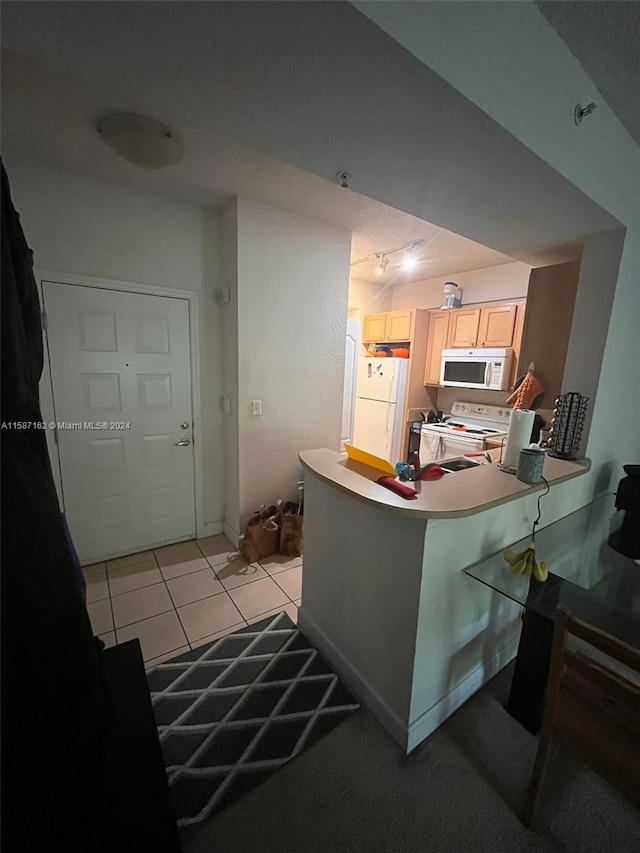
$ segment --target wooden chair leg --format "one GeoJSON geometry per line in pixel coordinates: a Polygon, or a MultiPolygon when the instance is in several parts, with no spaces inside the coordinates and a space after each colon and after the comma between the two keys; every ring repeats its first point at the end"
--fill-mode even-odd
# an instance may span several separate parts
{"type": "Polygon", "coordinates": [[[538,747],[533,770],[522,816],[522,822],[527,828],[531,828],[534,821],[539,800],[539,796],[553,746],[553,741],[552,732],[550,727],[543,730],[538,747]]]}

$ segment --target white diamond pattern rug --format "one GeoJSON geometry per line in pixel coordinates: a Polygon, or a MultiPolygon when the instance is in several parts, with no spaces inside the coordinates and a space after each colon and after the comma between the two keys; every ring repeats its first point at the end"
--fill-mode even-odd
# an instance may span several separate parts
{"type": "Polygon", "coordinates": [[[359,707],[358,703],[285,612],[281,613],[159,665],[147,672],[150,691],[178,827],[185,828],[219,811],[250,790],[333,728],[359,707]]]}

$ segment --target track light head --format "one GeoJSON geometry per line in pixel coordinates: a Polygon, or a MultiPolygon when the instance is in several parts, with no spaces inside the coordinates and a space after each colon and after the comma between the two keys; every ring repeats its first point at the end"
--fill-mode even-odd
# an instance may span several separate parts
{"type": "Polygon", "coordinates": [[[376,268],[376,274],[380,276],[384,274],[389,263],[389,259],[384,255],[377,255],[379,262],[376,268]]]}
{"type": "Polygon", "coordinates": [[[415,244],[411,244],[405,248],[405,255],[403,260],[403,264],[404,268],[408,270],[412,269],[416,266],[417,262],[417,258],[415,252],[415,244]]]}

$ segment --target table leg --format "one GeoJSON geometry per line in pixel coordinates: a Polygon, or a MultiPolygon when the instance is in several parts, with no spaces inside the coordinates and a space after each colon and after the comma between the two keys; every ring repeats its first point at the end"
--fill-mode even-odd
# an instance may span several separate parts
{"type": "Polygon", "coordinates": [[[522,618],[523,624],[507,708],[508,713],[532,733],[537,734],[541,728],[544,709],[544,699],[551,652],[553,633],[553,621],[529,609],[525,608],[522,618]]]}

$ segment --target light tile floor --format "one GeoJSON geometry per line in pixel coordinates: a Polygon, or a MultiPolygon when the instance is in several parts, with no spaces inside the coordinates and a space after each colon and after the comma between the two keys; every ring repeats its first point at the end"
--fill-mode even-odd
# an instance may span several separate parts
{"type": "Polygon", "coordinates": [[[87,566],[83,569],[87,583],[87,607],[94,632],[110,645],[137,637],[140,641],[145,664],[149,667],[283,610],[296,622],[301,597],[302,575],[302,559],[276,555],[249,565],[224,535],[202,538],[87,566]]]}

